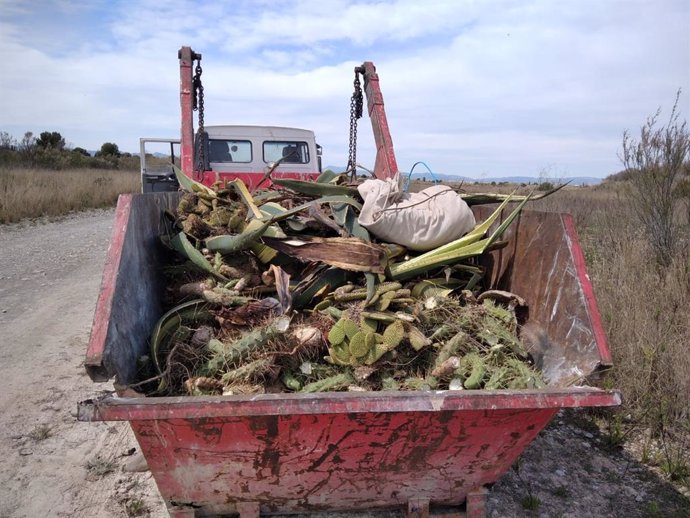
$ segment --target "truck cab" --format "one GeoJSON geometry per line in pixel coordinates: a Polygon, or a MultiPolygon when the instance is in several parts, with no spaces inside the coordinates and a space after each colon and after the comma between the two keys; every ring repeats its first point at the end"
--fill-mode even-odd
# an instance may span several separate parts
{"type": "MultiPolygon", "coordinates": [[[[237,125],[205,126],[205,136],[195,143],[195,166],[203,162],[203,166],[195,175],[195,179],[209,186],[218,181],[241,179],[250,190],[256,188],[268,169],[277,162],[281,161],[272,173],[272,177],[314,180],[321,171],[321,147],[316,143],[314,131],[288,127],[237,125]]],[[[141,138],[140,145],[142,192],[153,192],[178,189],[172,164],[179,166],[179,139],[163,139],[141,138]],[[170,143],[170,157],[162,167],[159,152],[152,160],[152,155],[146,151],[146,143],[170,143]]],[[[261,185],[265,187],[270,186],[270,178],[261,185]]]]}

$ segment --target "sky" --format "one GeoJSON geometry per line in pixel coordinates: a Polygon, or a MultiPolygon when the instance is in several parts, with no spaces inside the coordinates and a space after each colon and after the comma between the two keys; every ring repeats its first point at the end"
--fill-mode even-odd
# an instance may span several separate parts
{"type": "MultiPolygon", "coordinates": [[[[0,0],[0,51],[4,64],[0,79],[0,129],[20,138],[26,132],[59,131],[70,145],[96,150],[105,142],[116,142],[122,151],[137,152],[139,137],[180,137],[178,48],[185,45],[202,54],[206,124],[243,124],[289,126],[312,129],[324,150],[324,164],[343,166],[347,163],[350,101],[355,66],[371,60],[377,69],[399,168],[404,172],[422,160],[435,172],[481,178],[516,175],[552,178],[575,176],[604,177],[623,169],[618,157],[624,129],[638,136],[641,125],[661,107],[661,122],[667,121],[678,90],[682,90],[679,107],[683,120],[690,112],[690,0],[461,0],[449,1],[389,0],[367,1],[321,0],[192,1],[178,0],[37,0],[32,2],[0,0]]],[[[376,149],[367,115],[359,121],[358,162],[373,169],[376,149]]]]}

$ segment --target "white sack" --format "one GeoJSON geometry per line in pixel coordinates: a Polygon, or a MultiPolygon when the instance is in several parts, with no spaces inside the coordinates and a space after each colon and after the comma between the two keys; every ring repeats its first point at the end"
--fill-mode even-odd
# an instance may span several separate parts
{"type": "Polygon", "coordinates": [[[422,251],[431,250],[461,237],[474,228],[476,223],[472,211],[462,198],[448,186],[436,185],[417,193],[404,193],[401,188],[398,174],[394,178],[383,180],[374,179],[365,181],[357,188],[364,201],[358,220],[360,224],[381,240],[402,245],[411,250],[422,251]]]}

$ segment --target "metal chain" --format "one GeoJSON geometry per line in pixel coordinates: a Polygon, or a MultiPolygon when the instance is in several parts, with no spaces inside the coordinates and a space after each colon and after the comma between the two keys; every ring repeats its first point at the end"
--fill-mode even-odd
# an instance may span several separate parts
{"type": "Polygon", "coordinates": [[[195,70],[195,74],[193,80],[193,107],[194,111],[198,111],[198,125],[199,143],[197,161],[197,170],[202,172],[205,168],[204,151],[203,141],[201,136],[204,132],[204,90],[201,79],[202,72],[201,61],[199,56],[195,70]]]}
{"type": "Polygon", "coordinates": [[[363,111],[363,96],[359,76],[359,67],[355,68],[354,91],[351,98],[350,113],[349,151],[347,170],[350,172],[353,182],[356,178],[357,163],[356,159],[357,147],[357,120],[362,117],[363,111]]]}

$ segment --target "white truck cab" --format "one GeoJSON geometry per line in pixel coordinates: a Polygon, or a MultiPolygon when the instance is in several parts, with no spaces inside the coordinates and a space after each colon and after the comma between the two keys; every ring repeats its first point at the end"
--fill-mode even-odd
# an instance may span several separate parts
{"type": "MultiPolygon", "coordinates": [[[[267,169],[279,160],[282,160],[271,176],[280,178],[315,179],[321,171],[321,147],[316,143],[314,132],[309,130],[296,128],[268,126],[223,125],[204,127],[207,136],[202,143],[197,142],[195,152],[204,158],[203,174],[197,180],[209,185],[218,180],[231,180],[239,177],[251,190],[261,181],[267,169]]],[[[142,182],[142,192],[150,192],[177,189],[172,163],[179,166],[179,139],[165,139],[143,138],[140,141],[140,155],[142,182]],[[165,160],[161,160],[161,153],[147,156],[146,143],[170,144],[170,158],[165,160]]],[[[262,186],[269,186],[271,182],[266,182],[262,186]]]]}

